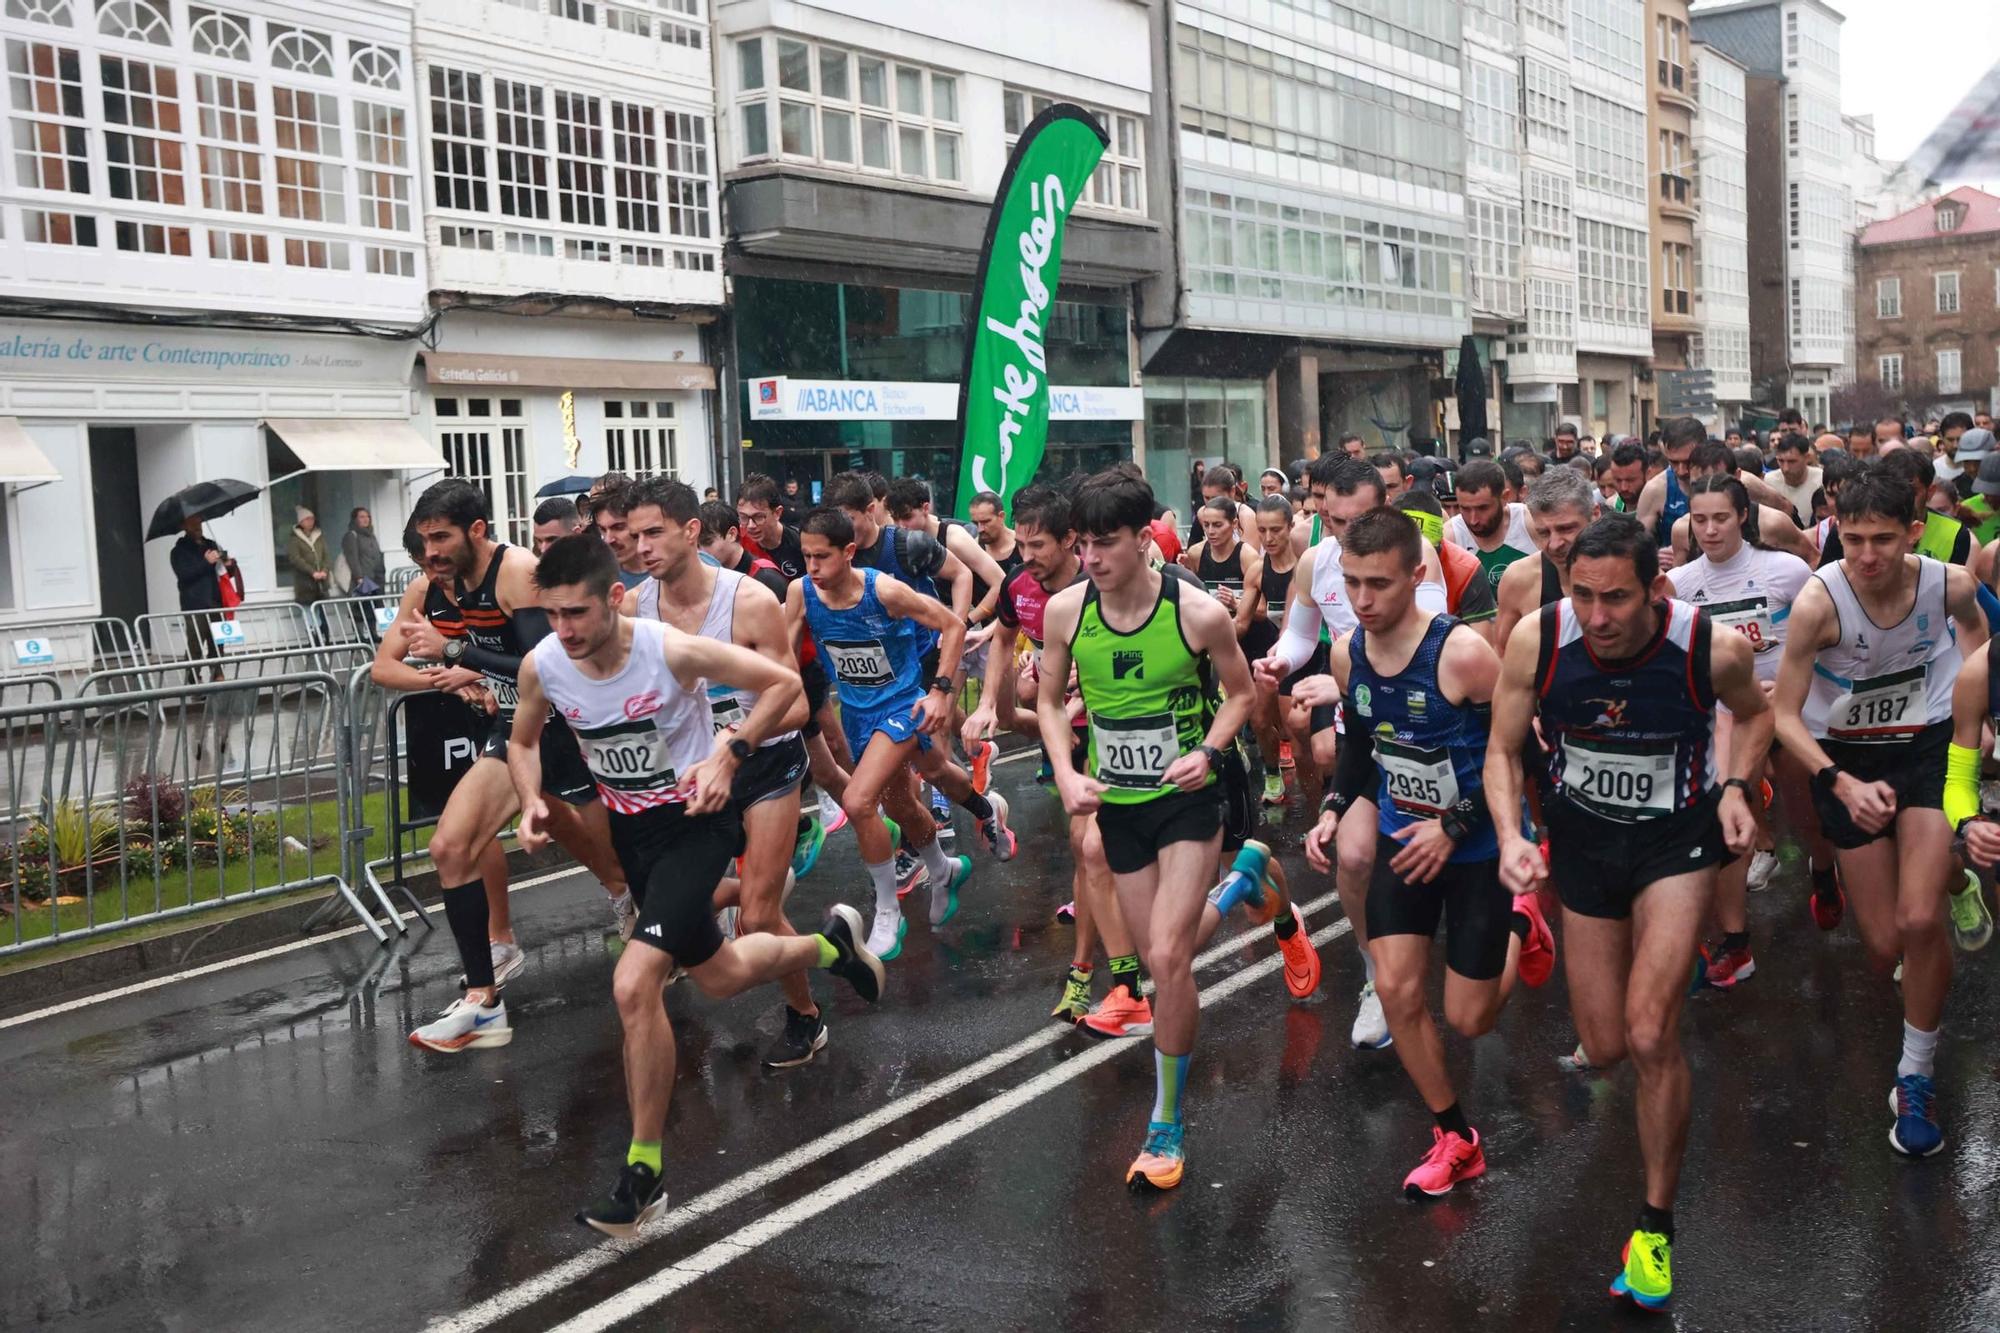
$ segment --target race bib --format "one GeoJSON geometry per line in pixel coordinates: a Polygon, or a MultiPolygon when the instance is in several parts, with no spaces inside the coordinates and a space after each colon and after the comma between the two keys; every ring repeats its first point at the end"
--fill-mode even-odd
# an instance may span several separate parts
{"type": "Polygon", "coordinates": [[[1773,621],[1767,597],[1758,596],[1714,605],[1706,609],[1715,624],[1739,633],[1750,640],[1753,650],[1760,653],[1778,647],[1773,632],[1773,621]]]}
{"type": "Polygon", "coordinates": [[[1375,753],[1386,782],[1388,796],[1395,808],[1403,813],[1420,818],[1436,817],[1457,804],[1460,798],[1460,791],[1448,749],[1442,748],[1422,748],[1376,739],[1375,753]]]}
{"type": "Polygon", "coordinates": [[[1925,727],[1927,667],[1921,664],[1903,671],[1852,682],[1848,692],[1835,700],[1828,713],[1828,739],[1862,743],[1890,743],[1908,740],[1925,727]]]}
{"type": "Polygon", "coordinates": [[[895,681],[885,646],[878,640],[840,642],[822,639],[818,643],[828,654],[837,678],[847,684],[868,687],[889,685],[895,681]]]}
{"type": "Polygon", "coordinates": [[[714,733],[719,733],[733,729],[744,721],[746,714],[737,695],[732,691],[711,696],[710,700],[714,733]]]}
{"type": "Polygon", "coordinates": [[[511,714],[516,708],[518,701],[518,686],[515,680],[488,674],[486,683],[493,694],[501,712],[511,714]]]}
{"type": "Polygon", "coordinates": [[[676,776],[665,758],[665,740],[649,721],[641,729],[621,730],[612,734],[578,738],[587,767],[595,779],[605,786],[625,790],[661,788],[675,786],[676,776]]]}
{"type": "Polygon", "coordinates": [[[1161,713],[1133,718],[1119,719],[1093,715],[1091,722],[1098,780],[1114,786],[1137,788],[1158,788],[1165,770],[1180,756],[1178,730],[1172,713],[1161,713]]]}
{"type": "Polygon", "coordinates": [[[1616,749],[1567,737],[1563,743],[1562,789],[1569,797],[1598,813],[1625,822],[1663,817],[1674,812],[1676,755],[1673,745],[1616,749]]]}

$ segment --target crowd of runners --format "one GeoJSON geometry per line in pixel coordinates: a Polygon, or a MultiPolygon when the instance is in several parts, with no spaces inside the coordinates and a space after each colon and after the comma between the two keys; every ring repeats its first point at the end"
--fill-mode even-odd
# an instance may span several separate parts
{"type": "Polygon", "coordinates": [[[1654,1310],[1669,1303],[1676,1192],[1692,1107],[1679,1016],[1693,990],[1735,990],[1757,973],[1746,896],[1771,885],[1781,833],[1803,848],[1810,917],[1825,931],[1849,916],[1904,1020],[1900,1052],[1880,1054],[1890,1148],[1920,1159],[1946,1142],[1933,1065],[1957,948],[1983,948],[1993,929],[1980,877],[2000,855],[2000,825],[1982,816],[1979,781],[2000,699],[1987,659],[1997,532],[1983,532],[1991,430],[1956,421],[1945,460],[1905,439],[1776,433],[1768,462],[1680,418],[1594,456],[1559,438],[1549,454],[1469,443],[1463,465],[1340,449],[1249,484],[1227,464],[1206,469],[1195,514],[1176,517],[1132,464],[971,499],[969,523],[938,515],[924,480],[844,472],[806,509],[754,474],[727,505],[671,479],[604,478],[588,496],[543,506],[532,552],[494,541],[481,490],[443,480],[420,497],[405,539],[420,570],[377,654],[378,682],[458,696],[472,713],[477,757],[457,783],[430,842],[464,993],[409,1041],[451,1055],[512,1040],[502,988],[521,974],[499,836],[516,822],[522,847],[557,841],[599,881],[622,939],[611,986],[623,1033],[632,1143],[610,1190],[577,1215],[602,1233],[628,1237],[666,1206],[662,1144],[676,1061],[662,992],[683,976],[712,998],[775,985],[784,1010],[766,1065],[804,1066],[830,1041],[813,973],[879,1002],[912,930],[946,933],[981,859],[1015,857],[1008,802],[988,784],[998,744],[1040,748],[1043,781],[1068,817],[1069,854],[1042,852],[1031,880],[1075,937],[1050,1016],[1095,1040],[1151,1039],[1157,1089],[1126,1184],[1172,1190],[1189,1169],[1182,1100],[1200,1021],[1193,958],[1232,914],[1271,932],[1287,997],[1311,997],[1322,966],[1274,851],[1286,837],[1335,885],[1365,976],[1350,1035],[1359,1051],[1392,1051],[1436,1123],[1403,1192],[1439,1196],[1488,1169],[1478,1115],[1453,1088],[1445,1038],[1490,1032],[1514,987],[1548,983],[1560,948],[1576,1039],[1566,1069],[1633,1063],[1644,1180],[1610,1291],[1654,1310]],[[841,831],[852,831],[867,878],[808,935],[790,924],[787,897],[841,831]],[[1426,998],[1441,933],[1442,1025],[1426,998]],[[975,854],[955,851],[959,810],[975,854]]]}

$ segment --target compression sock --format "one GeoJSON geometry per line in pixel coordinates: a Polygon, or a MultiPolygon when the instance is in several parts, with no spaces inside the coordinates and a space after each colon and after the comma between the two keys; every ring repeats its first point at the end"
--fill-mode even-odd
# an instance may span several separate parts
{"type": "Polygon", "coordinates": [[[1725,932],[1722,941],[1722,948],[1726,952],[1748,949],[1748,931],[1741,932],[1725,932]]]}
{"type": "Polygon", "coordinates": [[[1935,1054],[1940,1032],[1937,1028],[1929,1031],[1918,1030],[1905,1021],[1903,1028],[1902,1054],[1897,1071],[1898,1078],[1913,1074],[1929,1077],[1933,1074],[1935,1054]]]}
{"type": "Polygon", "coordinates": [[[875,890],[876,910],[882,912],[897,911],[895,864],[893,856],[889,859],[878,863],[868,863],[866,867],[875,890]]]}
{"type": "Polygon", "coordinates": [[[1637,1222],[1638,1229],[1663,1235],[1671,1245],[1674,1238],[1674,1219],[1672,1210],[1656,1208],[1649,1204],[1643,1204],[1637,1222]]]}
{"type": "Polygon", "coordinates": [[[1298,929],[1298,919],[1290,913],[1283,913],[1273,919],[1272,926],[1275,936],[1281,940],[1290,940],[1298,929]]]}
{"type": "Polygon", "coordinates": [[[1473,1139],[1473,1132],[1459,1104],[1455,1101],[1450,1107],[1433,1113],[1438,1128],[1448,1134],[1456,1133],[1469,1144],[1473,1139]]]}
{"type": "Polygon", "coordinates": [[[1813,897],[1824,899],[1832,897],[1836,889],[1835,868],[1832,864],[1823,866],[1815,863],[1810,866],[1810,875],[1813,885],[1813,897]]]}
{"type": "Polygon", "coordinates": [[[961,804],[975,819],[983,821],[991,817],[994,810],[988,797],[974,790],[961,804]]]}
{"type": "Polygon", "coordinates": [[[643,1142],[635,1139],[630,1142],[627,1159],[627,1165],[644,1165],[650,1168],[656,1176],[660,1175],[663,1165],[662,1145],[660,1141],[643,1142]]]}
{"type": "Polygon", "coordinates": [[[1237,905],[1259,893],[1261,889],[1261,881],[1239,868],[1233,868],[1209,895],[1210,901],[1222,917],[1226,918],[1237,905]]]}
{"type": "Polygon", "coordinates": [[[1128,987],[1128,993],[1135,999],[1140,998],[1143,981],[1139,958],[1135,953],[1111,958],[1108,964],[1113,987],[1123,984],[1128,987]]]}
{"type": "Polygon", "coordinates": [[[1510,929],[1515,936],[1525,943],[1532,929],[1532,922],[1525,912],[1514,911],[1510,913],[1510,929]]]}
{"type": "Polygon", "coordinates": [[[476,879],[470,883],[444,889],[441,895],[448,924],[458,949],[466,976],[468,989],[490,989],[495,985],[488,933],[490,915],[483,882],[476,879]]]}
{"type": "Polygon", "coordinates": [[[934,838],[929,842],[916,850],[922,859],[932,879],[932,883],[941,888],[949,884],[956,867],[952,865],[950,859],[945,856],[938,839],[934,838]]]}
{"type": "Polygon", "coordinates": [[[830,968],[839,959],[839,949],[823,934],[814,935],[819,950],[817,966],[822,969],[830,968]]]}
{"type": "Polygon", "coordinates": [[[1181,1124],[1180,1100],[1190,1057],[1189,1055],[1168,1055],[1155,1047],[1156,1079],[1156,1099],[1151,1118],[1153,1123],[1175,1125],[1181,1124]]]}

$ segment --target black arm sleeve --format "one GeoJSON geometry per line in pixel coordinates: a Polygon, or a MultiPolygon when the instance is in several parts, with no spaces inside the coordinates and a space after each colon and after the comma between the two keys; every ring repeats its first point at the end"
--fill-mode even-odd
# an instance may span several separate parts
{"type": "Polygon", "coordinates": [[[546,613],[539,607],[522,607],[512,612],[511,621],[516,640],[523,646],[524,654],[518,655],[482,648],[469,642],[461,657],[461,664],[494,676],[518,680],[522,657],[551,632],[546,613]]]}
{"type": "MultiPolygon", "coordinates": [[[[1365,728],[1350,728],[1342,733],[1337,750],[1335,768],[1329,802],[1336,811],[1343,813],[1354,801],[1374,796],[1379,784],[1379,770],[1374,760],[1372,732],[1365,728]]],[[[1345,701],[1344,711],[1348,718],[1356,717],[1353,700],[1345,701]]]]}

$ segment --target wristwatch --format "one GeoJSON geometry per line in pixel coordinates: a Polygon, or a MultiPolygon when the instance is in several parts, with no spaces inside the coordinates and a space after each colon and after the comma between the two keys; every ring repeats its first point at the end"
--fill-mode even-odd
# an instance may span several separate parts
{"type": "Polygon", "coordinates": [[[1724,789],[1734,788],[1740,791],[1747,801],[1750,794],[1750,787],[1748,781],[1741,778],[1733,777],[1726,780],[1722,785],[1724,789]]]}
{"type": "Polygon", "coordinates": [[[747,762],[754,756],[755,748],[742,738],[734,737],[730,740],[727,748],[739,763],[747,762]]]}
{"type": "Polygon", "coordinates": [[[447,638],[443,645],[443,656],[446,663],[452,665],[457,665],[461,661],[467,646],[466,641],[461,638],[447,638]]]}
{"type": "Polygon", "coordinates": [[[948,695],[954,692],[953,682],[948,678],[940,675],[932,678],[927,688],[932,691],[942,691],[948,695]]]}
{"type": "Polygon", "coordinates": [[[1205,755],[1212,771],[1219,772],[1223,761],[1222,751],[1211,745],[1205,743],[1197,747],[1198,751],[1205,755]]]}

